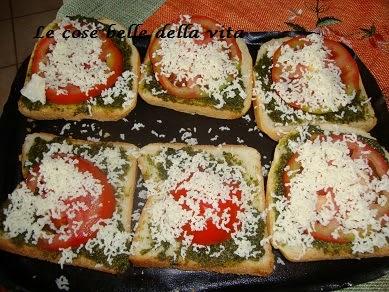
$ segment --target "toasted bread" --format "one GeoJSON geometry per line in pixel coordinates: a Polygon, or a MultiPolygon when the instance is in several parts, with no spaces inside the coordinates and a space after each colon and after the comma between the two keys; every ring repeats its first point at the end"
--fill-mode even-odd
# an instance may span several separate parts
{"type": "MultiPolygon", "coordinates": [[[[120,222],[123,227],[123,233],[130,234],[131,228],[131,215],[133,203],[133,194],[135,189],[137,170],[137,162],[134,153],[139,149],[132,144],[117,142],[109,142],[104,146],[100,146],[100,150],[109,145],[113,149],[126,153],[125,160],[129,165],[123,174],[120,182],[121,186],[115,189],[116,205],[116,209],[120,216],[120,222]]],[[[4,229],[3,222],[1,222],[0,237],[0,249],[13,253],[55,263],[59,263],[61,257],[61,253],[44,250],[31,243],[25,243],[23,237],[16,240],[12,239],[4,229]]],[[[93,256],[88,256],[88,251],[84,250],[82,254],[77,254],[70,264],[76,266],[88,268],[110,273],[116,273],[121,272],[126,267],[111,265],[105,260],[96,260],[93,256]]],[[[31,165],[29,153],[32,146],[36,152],[43,148],[33,147],[38,140],[49,142],[58,137],[54,135],[45,133],[35,133],[27,136],[23,148],[21,156],[22,167],[22,172],[25,179],[29,174],[31,165]]],[[[94,142],[72,139],[67,139],[66,141],[69,145],[90,146],[99,147],[98,142],[94,142]]],[[[124,257],[124,263],[127,263],[127,254],[122,254],[122,261],[124,257]]],[[[8,201],[6,201],[3,207],[8,207],[8,201]]],[[[115,170],[108,170],[108,174],[113,171],[115,170]]],[[[56,143],[62,143],[57,140],[56,143]]],[[[73,251],[78,248],[74,248],[73,251]]]]}
{"type": "MultiPolygon", "coordinates": [[[[131,71],[134,77],[132,78],[131,91],[133,92],[134,96],[128,104],[122,107],[113,107],[108,105],[88,104],[83,103],[79,104],[75,104],[61,105],[52,103],[39,106],[35,109],[28,106],[20,98],[18,102],[19,111],[24,115],[30,118],[41,120],[61,119],[78,121],[84,119],[92,119],[102,121],[116,121],[128,115],[136,106],[140,69],[140,59],[139,54],[136,48],[133,44],[131,38],[125,37],[125,43],[131,50],[130,62],[131,66],[131,71]]],[[[38,42],[37,42],[34,47],[29,63],[25,80],[25,85],[30,81],[32,73],[32,65],[38,42]]],[[[113,28],[117,30],[122,30],[126,32],[124,36],[127,36],[127,29],[121,25],[109,19],[102,18],[97,20],[106,25],[114,24],[113,28]]],[[[51,29],[52,29],[61,21],[55,20],[46,26],[42,33],[43,36],[51,29]]]]}
{"type": "MultiPolygon", "coordinates": [[[[149,76],[154,75],[154,71],[145,69],[151,66],[149,55],[147,52],[142,67],[139,88],[139,93],[143,100],[152,105],[164,107],[181,112],[202,115],[215,118],[226,119],[235,119],[245,115],[251,106],[252,88],[252,59],[248,50],[247,46],[243,40],[237,39],[237,43],[242,54],[241,69],[240,68],[243,81],[243,85],[246,95],[242,109],[236,111],[224,108],[218,109],[212,105],[206,104],[196,104],[195,100],[180,98],[175,98],[175,100],[166,99],[152,93],[146,86],[146,81],[149,76]]],[[[157,30],[154,30],[150,43],[152,43],[155,37],[157,30]]]]}
{"type": "MultiPolygon", "coordinates": [[[[272,238],[272,244],[275,249],[279,249],[284,256],[290,261],[297,262],[303,262],[327,260],[365,258],[389,256],[389,245],[387,244],[381,247],[375,247],[373,252],[357,252],[353,253],[352,248],[352,243],[324,243],[321,241],[314,241],[313,247],[308,247],[303,252],[301,246],[293,246],[282,243],[278,243],[272,238]]],[[[285,195],[285,189],[282,180],[282,173],[279,169],[285,167],[287,160],[291,155],[286,146],[290,138],[298,132],[294,131],[280,139],[275,151],[274,158],[268,175],[266,195],[267,205],[269,209],[269,213],[267,219],[267,223],[269,230],[269,234],[273,235],[279,210],[276,210],[276,205],[279,204],[280,197],[285,195]]],[[[353,133],[359,136],[374,140],[369,134],[359,129],[352,128],[347,126],[323,125],[319,128],[326,131],[344,134],[349,133],[353,133]]],[[[389,153],[383,148],[381,148],[387,161],[389,161],[389,153]]]]}
{"type": "MultiPolygon", "coordinates": [[[[281,123],[273,121],[267,112],[269,109],[264,102],[263,89],[262,91],[260,82],[254,69],[254,90],[253,97],[254,111],[257,124],[259,128],[275,141],[278,141],[281,137],[294,130],[297,126],[307,124],[314,124],[319,125],[328,123],[333,124],[341,124],[367,131],[370,131],[376,124],[377,120],[374,111],[368,98],[364,87],[362,81],[361,77],[359,77],[360,95],[364,100],[361,102],[363,105],[364,114],[356,120],[349,122],[345,118],[338,122],[324,121],[317,118],[312,114],[313,119],[299,122],[291,122],[285,125],[286,119],[281,123]]],[[[286,38],[274,39],[261,45],[257,55],[256,64],[257,64],[259,60],[267,54],[269,47],[279,44],[290,39],[290,37],[284,37],[286,38]]]]}
{"type": "MultiPolygon", "coordinates": [[[[224,273],[247,274],[264,276],[269,274],[273,271],[274,259],[269,242],[266,241],[267,231],[265,225],[262,234],[256,234],[254,240],[255,244],[259,244],[262,239],[263,254],[256,258],[240,258],[236,256],[235,261],[229,252],[224,255],[225,262],[212,259],[212,257],[205,259],[201,262],[192,257],[177,255],[179,251],[176,249],[180,244],[179,239],[165,250],[166,257],[161,257],[162,246],[153,248],[154,244],[150,225],[153,208],[162,208],[161,202],[165,201],[167,194],[165,193],[154,194],[149,188],[149,196],[140,217],[139,223],[135,233],[130,253],[130,260],[135,266],[150,267],[167,267],[188,270],[203,270],[224,273]],[[175,254],[178,256],[172,261],[171,256],[175,254]]],[[[191,146],[189,151],[199,151],[200,155],[208,154],[214,155],[215,159],[223,159],[223,152],[232,154],[236,159],[234,163],[242,162],[241,166],[245,169],[247,175],[256,179],[259,185],[254,189],[258,192],[251,194],[252,198],[246,198],[257,211],[262,212],[265,207],[265,202],[263,181],[261,169],[260,154],[253,148],[237,145],[227,145],[222,147],[218,147],[206,145],[191,146]]],[[[151,182],[157,184],[156,189],[159,189],[161,181],[159,175],[159,169],[151,162],[162,149],[174,149],[174,151],[179,151],[188,146],[184,144],[150,144],[142,148],[139,160],[139,166],[145,181],[146,185],[151,182]]]]}

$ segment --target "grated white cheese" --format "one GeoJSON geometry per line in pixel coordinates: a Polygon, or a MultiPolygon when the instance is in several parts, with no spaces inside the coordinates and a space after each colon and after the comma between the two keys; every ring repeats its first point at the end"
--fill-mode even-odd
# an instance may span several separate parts
{"type": "MultiPolygon", "coordinates": [[[[155,64],[160,67],[160,74],[169,78],[174,75],[176,83],[180,83],[191,88],[198,87],[202,92],[216,100],[215,108],[222,108],[225,104],[227,99],[234,98],[236,94],[235,90],[242,99],[246,99],[246,94],[244,89],[241,84],[242,79],[239,75],[238,65],[239,61],[229,56],[230,50],[229,46],[226,41],[215,38],[206,44],[198,44],[195,38],[179,38],[175,36],[172,38],[159,38],[160,48],[153,53],[153,57],[161,57],[159,62],[155,64]],[[232,77],[232,81],[229,81],[228,76],[232,77]],[[227,86],[221,90],[222,86],[227,86]]],[[[168,28],[173,31],[178,31],[180,24],[184,23],[192,23],[190,17],[182,18],[178,24],[173,24],[168,28]]],[[[198,30],[200,35],[200,39],[204,38],[203,26],[194,22],[188,31],[198,30]]]]}
{"type": "Polygon", "coordinates": [[[69,282],[67,278],[63,275],[60,276],[60,277],[55,280],[55,282],[59,290],[62,290],[69,291],[69,282]]]}
{"type": "MultiPolygon", "coordinates": [[[[253,89],[253,95],[257,97],[259,105],[267,114],[274,110],[267,108],[267,105],[271,103],[271,107],[280,115],[282,122],[275,122],[275,126],[280,126],[301,124],[301,121],[308,122],[326,122],[325,117],[321,115],[317,115],[302,111],[301,109],[297,109],[290,106],[285,102],[275,90],[274,84],[272,84],[271,90],[264,90],[263,85],[270,86],[270,80],[267,78],[261,79],[257,73],[255,73],[255,85],[253,89]]],[[[273,57],[275,50],[279,48],[283,41],[273,41],[264,45],[263,48],[269,58],[273,57]]],[[[345,110],[339,110],[335,113],[335,117],[342,119],[345,113],[345,110]]],[[[325,91],[324,82],[317,85],[321,92],[325,91]]],[[[280,94],[288,97],[288,92],[279,88],[283,93],[280,94]]],[[[346,99],[352,99],[352,95],[355,95],[355,92],[346,97],[346,99]]],[[[339,86],[336,88],[344,87],[343,83],[334,86],[339,86]]],[[[322,111],[330,110],[324,107],[320,110],[322,111]]],[[[312,60],[313,57],[309,57],[305,61],[312,60]]],[[[357,111],[358,108],[352,107],[353,111],[357,111]]],[[[321,78],[319,73],[315,78],[321,78]]],[[[328,49],[322,48],[323,51],[328,49]]],[[[340,96],[338,99],[343,100],[340,96]]],[[[334,71],[339,70],[335,68],[334,71]]],[[[324,77],[328,79],[330,77],[324,77]]],[[[333,64],[332,67],[336,64],[333,64]]]]}
{"type": "Polygon", "coordinates": [[[246,122],[251,122],[251,119],[249,114],[247,114],[242,117],[246,122]]]}
{"type": "MultiPolygon", "coordinates": [[[[48,228],[60,235],[60,240],[67,240],[72,232],[77,232],[82,222],[75,222],[72,229],[63,225],[58,228],[52,223],[52,218],[60,218],[62,212],[66,212],[69,218],[74,218],[76,210],[85,210],[88,206],[77,198],[89,197],[93,205],[102,192],[102,186],[99,180],[95,179],[90,172],[80,172],[76,166],[78,160],[74,157],[74,153],[91,162],[100,169],[106,172],[109,183],[114,187],[117,197],[123,192],[125,185],[122,176],[125,169],[124,165],[129,163],[122,155],[121,149],[118,145],[102,148],[92,156],[84,149],[91,146],[85,145],[77,150],[74,145],[69,144],[65,141],[61,143],[50,143],[48,148],[39,162],[39,170],[37,188],[39,193],[44,195],[34,195],[23,181],[14,192],[9,195],[10,204],[3,210],[5,217],[3,224],[6,235],[12,238],[22,234],[26,243],[35,244],[41,237],[51,241],[55,234],[47,232],[48,228]],[[68,203],[64,204],[67,199],[68,203]]],[[[116,210],[112,218],[99,221],[96,225],[97,235],[86,243],[85,248],[96,246],[100,247],[109,262],[119,253],[126,254],[128,249],[124,241],[129,239],[129,232],[120,231],[116,228],[122,219],[117,205],[116,210]]],[[[59,265],[71,263],[82,247],[75,249],[68,248],[60,250],[59,265]]],[[[26,161],[26,166],[32,164],[26,161]]]]}
{"type": "Polygon", "coordinates": [[[71,125],[70,123],[66,123],[62,128],[60,132],[60,135],[64,135],[65,131],[70,130],[71,126],[71,125]]]}
{"type": "Polygon", "coordinates": [[[277,261],[276,259],[277,264],[284,265],[285,265],[285,262],[281,259],[283,258],[277,257],[277,261]]]}
{"type": "Polygon", "coordinates": [[[237,141],[239,144],[243,144],[244,142],[244,140],[239,137],[237,137],[237,141]]]}
{"type": "Polygon", "coordinates": [[[157,137],[160,138],[164,138],[167,136],[164,134],[159,134],[154,130],[152,130],[151,133],[152,134],[157,137]]]}
{"type": "Polygon", "coordinates": [[[191,128],[186,129],[182,128],[179,131],[179,133],[182,133],[180,138],[181,140],[182,141],[190,145],[194,145],[198,144],[198,142],[197,138],[193,137],[192,136],[191,128]]]}
{"type": "MultiPolygon", "coordinates": [[[[277,245],[284,244],[300,248],[302,256],[308,248],[312,248],[314,239],[311,234],[315,229],[315,221],[326,226],[335,219],[339,226],[331,235],[335,239],[339,237],[339,232],[353,235],[352,246],[353,254],[374,252],[374,249],[385,246],[389,237],[388,220],[384,215],[377,217],[377,208],[373,205],[386,200],[381,198],[389,193],[389,172],[380,178],[375,177],[371,178],[372,168],[364,157],[352,159],[347,143],[355,143],[363,148],[365,144],[358,140],[356,134],[346,134],[344,141],[333,141],[330,137],[323,141],[318,138],[312,141],[306,139],[306,133],[300,131],[300,141],[288,143],[290,148],[299,155],[297,159],[303,169],[290,177],[290,199],[276,197],[275,208],[279,213],[274,228],[273,240],[277,245]],[[329,192],[319,201],[318,191],[331,187],[334,195],[329,192]]],[[[287,167],[284,171],[290,171],[287,167]]]]}
{"type": "Polygon", "coordinates": [[[272,84],[272,87],[285,102],[289,103],[297,103],[305,107],[311,111],[335,112],[341,107],[345,106],[351,102],[355,96],[355,92],[351,95],[346,94],[346,86],[342,83],[340,69],[330,57],[332,53],[324,44],[324,37],[318,34],[309,34],[305,39],[310,43],[297,50],[286,44],[281,45],[281,54],[278,59],[278,64],[282,64],[282,71],[279,81],[272,84]],[[299,79],[291,76],[292,72],[297,72],[297,70],[304,70],[299,79]]]}
{"type": "Polygon", "coordinates": [[[108,67],[106,63],[99,58],[103,41],[99,38],[75,38],[71,37],[66,39],[62,36],[66,25],[70,24],[76,29],[82,30],[89,29],[98,29],[94,23],[82,24],[79,21],[66,18],[59,23],[59,29],[54,31],[54,36],[55,44],[50,45],[50,52],[46,55],[48,61],[39,63],[39,71],[44,75],[46,89],[51,88],[57,90],[57,92],[65,94],[67,93],[64,88],[69,84],[78,86],[82,92],[88,93],[90,89],[94,88],[96,84],[106,84],[108,77],[113,74],[108,67]]]}
{"type": "Polygon", "coordinates": [[[227,126],[222,126],[218,128],[220,129],[218,130],[223,131],[228,131],[231,129],[227,126]]]}
{"type": "Polygon", "coordinates": [[[132,130],[139,131],[140,129],[145,127],[146,126],[142,123],[134,123],[131,129],[132,130]]]}
{"type": "MultiPolygon", "coordinates": [[[[104,105],[108,105],[113,103],[116,99],[120,97],[123,99],[122,108],[124,108],[130,105],[136,96],[132,88],[132,83],[135,78],[135,74],[129,70],[125,70],[118,78],[114,86],[106,89],[101,92],[101,95],[104,105]]],[[[97,100],[95,99],[88,99],[88,103],[95,105],[97,100]]]]}
{"type": "MultiPolygon", "coordinates": [[[[202,230],[206,228],[206,222],[210,219],[217,228],[231,232],[231,237],[237,247],[234,253],[238,256],[245,259],[256,256],[259,251],[254,249],[260,245],[260,240],[252,242],[248,238],[257,235],[258,220],[262,217],[251,202],[259,190],[257,186],[247,184],[245,178],[248,174],[246,169],[240,165],[229,165],[222,154],[214,154],[217,162],[213,168],[210,153],[201,151],[192,155],[183,150],[178,150],[172,154],[167,152],[167,148],[163,148],[159,154],[150,157],[154,164],[161,163],[167,170],[167,180],[161,180],[156,176],[152,176],[144,182],[147,192],[152,197],[153,203],[142,210],[147,213],[150,235],[153,242],[152,249],[157,250],[165,241],[171,245],[169,253],[174,258],[180,257],[185,258],[187,249],[192,247],[194,252],[210,252],[209,246],[203,246],[192,243],[193,235],[183,234],[183,227],[189,223],[191,230],[202,230]],[[231,230],[228,226],[230,215],[228,207],[221,215],[216,211],[220,200],[225,201],[231,201],[241,208],[237,215],[238,220],[242,224],[235,223],[231,230]],[[230,195],[231,189],[228,182],[236,182],[240,182],[241,198],[235,195],[230,195]],[[187,190],[186,196],[181,196],[177,201],[173,196],[172,191],[178,187],[187,190]],[[203,212],[200,211],[201,201],[212,206],[203,212]],[[177,245],[182,234],[181,247],[177,245]],[[165,167],[168,159],[170,167],[165,167]],[[190,208],[183,208],[184,204],[190,208]]],[[[131,248],[131,254],[135,254],[143,247],[133,244],[131,248]]],[[[218,257],[223,253],[224,249],[222,248],[209,256],[218,257]]]]}
{"type": "Polygon", "coordinates": [[[46,102],[45,85],[45,79],[39,76],[39,75],[35,73],[33,74],[32,74],[31,78],[27,83],[21,90],[20,93],[27,98],[33,102],[40,102],[41,104],[45,104],[46,102]]]}

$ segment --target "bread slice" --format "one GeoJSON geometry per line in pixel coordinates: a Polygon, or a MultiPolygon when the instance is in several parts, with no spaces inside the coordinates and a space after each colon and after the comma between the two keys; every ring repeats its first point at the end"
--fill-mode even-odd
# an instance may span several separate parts
{"type": "MultiPolygon", "coordinates": [[[[311,247],[306,249],[305,253],[301,254],[302,252],[301,248],[293,246],[278,244],[272,239],[272,244],[275,249],[279,249],[284,256],[290,261],[295,262],[304,262],[324,260],[363,258],[378,257],[389,256],[389,244],[379,248],[375,248],[373,253],[359,253],[353,254],[350,249],[341,247],[341,244],[333,244],[328,246],[329,248],[327,252],[322,248],[311,247]]],[[[291,137],[298,132],[294,131],[283,137],[279,142],[275,150],[273,161],[268,175],[266,195],[266,201],[269,211],[267,219],[267,223],[269,230],[269,234],[273,235],[277,214],[275,207],[278,200],[274,197],[280,195],[280,192],[284,193],[284,187],[280,186],[279,167],[284,167],[285,163],[284,158],[287,151],[286,145],[291,137]]],[[[374,138],[364,131],[346,126],[332,125],[323,125],[319,128],[326,131],[338,133],[354,133],[359,136],[374,140],[374,138]]],[[[386,160],[389,161],[389,154],[383,147],[382,149],[385,154],[386,160]]]]}
{"type": "MultiPolygon", "coordinates": [[[[262,92],[261,85],[255,72],[254,73],[254,91],[253,95],[254,111],[257,124],[259,128],[275,141],[277,141],[286,134],[294,130],[297,126],[307,124],[313,124],[320,125],[325,123],[336,124],[341,124],[367,131],[370,131],[376,124],[377,120],[373,109],[369,100],[368,99],[367,94],[363,85],[361,76],[359,80],[360,88],[360,96],[363,96],[365,100],[363,101],[365,114],[358,120],[350,122],[345,119],[339,122],[322,121],[314,117],[311,121],[307,120],[302,122],[297,122],[286,124],[278,123],[272,120],[267,111],[269,110],[263,100],[264,97],[262,92]]],[[[256,63],[267,53],[269,48],[280,45],[285,41],[292,39],[289,37],[284,37],[286,38],[274,39],[262,44],[257,54],[256,63]]]]}
{"type": "MultiPolygon", "coordinates": [[[[115,191],[117,209],[120,215],[120,221],[123,227],[123,232],[130,234],[131,228],[131,216],[133,204],[133,196],[136,184],[137,164],[136,155],[138,148],[131,144],[119,142],[107,142],[104,146],[109,146],[113,149],[117,149],[126,153],[124,158],[129,165],[121,178],[121,190],[119,194],[119,187],[114,185],[115,191]]],[[[1,222],[0,235],[0,249],[13,253],[38,259],[58,263],[61,257],[61,253],[42,250],[35,245],[30,243],[28,244],[24,243],[23,239],[14,241],[4,230],[3,222],[1,222]]],[[[33,152],[43,148],[34,146],[37,140],[50,142],[63,143],[52,139],[59,139],[55,135],[44,133],[35,133],[27,136],[22,149],[21,158],[23,178],[26,178],[29,173],[29,168],[32,164],[28,162],[30,149],[34,147],[33,152]]],[[[88,251],[84,250],[84,252],[76,255],[70,264],[76,266],[97,270],[110,273],[115,273],[122,272],[123,266],[119,267],[114,265],[110,265],[106,262],[99,261],[87,255],[88,251]]],[[[79,145],[96,147],[100,150],[99,142],[95,142],[73,139],[64,140],[71,145],[79,145]]],[[[123,253],[124,262],[127,263],[128,256],[123,253]]],[[[9,201],[6,201],[2,207],[7,207],[9,201]]],[[[108,174],[111,172],[108,169],[108,174]]]]}
{"type": "MultiPolygon", "coordinates": [[[[139,88],[139,93],[143,100],[152,105],[164,107],[175,110],[180,112],[203,115],[209,117],[224,119],[235,119],[245,115],[251,106],[252,90],[252,59],[248,50],[247,46],[244,41],[240,39],[236,39],[237,43],[242,54],[241,71],[243,82],[243,86],[245,90],[246,96],[242,110],[237,111],[229,110],[224,108],[218,109],[211,105],[191,103],[192,100],[182,99],[178,99],[173,101],[154,94],[145,86],[147,78],[154,74],[154,72],[150,72],[145,68],[151,66],[148,52],[146,54],[142,67],[139,88]]],[[[157,30],[153,32],[150,43],[154,40],[156,32],[157,30]]]]}
{"type": "MultiPolygon", "coordinates": [[[[171,148],[178,152],[181,149],[189,149],[189,151],[199,151],[200,155],[208,154],[212,155],[217,159],[222,159],[224,152],[229,153],[238,160],[245,171],[247,171],[247,175],[257,180],[258,184],[256,188],[256,193],[251,194],[251,198],[246,198],[257,211],[262,212],[265,208],[265,202],[263,180],[262,175],[260,154],[254,149],[249,147],[238,145],[227,145],[220,147],[205,145],[188,146],[184,144],[169,143],[165,144],[156,143],[148,145],[141,149],[141,154],[138,160],[139,167],[147,185],[156,185],[155,190],[148,188],[149,196],[140,217],[135,233],[130,253],[130,260],[135,266],[150,267],[165,267],[176,268],[186,270],[203,270],[221,273],[248,274],[262,276],[270,274],[273,270],[274,263],[274,259],[269,241],[266,240],[267,236],[267,231],[265,226],[263,226],[263,234],[256,233],[254,241],[258,244],[262,239],[263,254],[258,258],[249,258],[228,262],[230,259],[228,253],[224,255],[226,262],[223,264],[205,257],[202,262],[193,257],[178,255],[180,243],[177,239],[173,239],[174,243],[165,250],[166,258],[161,257],[162,246],[153,248],[155,243],[152,238],[151,225],[154,208],[161,209],[168,194],[161,191],[158,194],[153,191],[161,189],[161,181],[158,168],[152,162],[161,150],[171,148]],[[173,261],[171,256],[175,254],[178,256],[173,261]]],[[[165,211],[170,215],[176,212],[165,211]]]]}
{"type": "MultiPolygon", "coordinates": [[[[131,63],[131,71],[134,76],[131,87],[134,96],[129,104],[122,107],[114,107],[107,105],[79,104],[60,105],[49,103],[35,109],[28,107],[25,102],[23,102],[20,98],[18,102],[19,111],[24,115],[30,118],[41,120],[61,119],[78,121],[84,119],[90,119],[102,121],[116,121],[128,115],[136,106],[140,68],[140,59],[139,54],[136,48],[133,44],[131,38],[125,38],[126,45],[131,48],[130,65],[131,63]]],[[[125,31],[125,36],[127,36],[127,29],[121,25],[111,20],[104,18],[102,18],[97,20],[106,25],[114,24],[113,29],[125,31]]],[[[31,72],[32,64],[37,47],[38,41],[34,47],[29,63],[25,80],[25,85],[30,81],[32,73],[31,72]]],[[[43,35],[58,24],[61,20],[55,20],[47,25],[42,32],[43,35]]]]}

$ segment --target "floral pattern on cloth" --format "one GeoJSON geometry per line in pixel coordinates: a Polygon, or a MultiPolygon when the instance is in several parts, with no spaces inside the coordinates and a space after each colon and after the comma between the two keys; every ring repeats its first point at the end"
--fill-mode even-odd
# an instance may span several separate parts
{"type": "Polygon", "coordinates": [[[232,26],[235,30],[240,29],[247,31],[274,31],[301,30],[320,32],[326,36],[335,40],[340,41],[352,48],[375,77],[389,105],[389,4],[387,0],[377,0],[367,1],[359,0],[351,1],[317,0],[290,1],[286,0],[264,0],[256,1],[252,0],[240,1],[228,0],[224,1],[218,0],[211,1],[201,0],[192,1],[180,0],[167,0],[156,12],[145,21],[142,27],[150,33],[162,24],[172,22],[181,14],[195,14],[204,15],[215,19],[226,26],[232,26]]]}

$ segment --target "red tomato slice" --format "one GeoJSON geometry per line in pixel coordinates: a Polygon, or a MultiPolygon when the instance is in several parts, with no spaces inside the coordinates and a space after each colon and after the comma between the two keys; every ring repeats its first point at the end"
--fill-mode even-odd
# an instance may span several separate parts
{"type": "MultiPolygon", "coordinates": [[[[327,225],[323,225],[318,222],[315,222],[314,227],[314,231],[310,234],[316,239],[329,242],[338,243],[347,243],[353,241],[353,234],[346,234],[339,230],[339,237],[335,239],[332,234],[340,225],[338,221],[334,217],[327,225]]],[[[338,211],[339,209],[335,201],[335,194],[333,193],[333,189],[331,187],[317,191],[317,195],[316,210],[319,212],[324,206],[327,202],[327,196],[326,198],[327,193],[331,193],[332,202],[335,206],[335,210],[338,211]]]]}
{"type": "Polygon", "coordinates": [[[339,232],[339,237],[335,239],[331,234],[339,227],[339,223],[336,219],[332,219],[326,226],[322,225],[317,222],[314,224],[315,231],[311,232],[311,234],[315,239],[323,241],[342,244],[350,242],[354,239],[352,234],[346,234],[340,231],[339,232]]]}
{"type": "MultiPolygon", "coordinates": [[[[61,239],[61,234],[56,233],[51,241],[41,238],[38,242],[39,247],[46,250],[55,251],[61,248],[77,247],[85,243],[96,235],[97,231],[92,231],[92,226],[101,219],[106,219],[111,218],[116,206],[116,202],[113,187],[109,182],[105,173],[92,163],[78,156],[70,156],[71,160],[78,159],[76,166],[80,172],[89,172],[94,178],[100,182],[103,187],[102,192],[97,199],[92,194],[64,200],[63,202],[67,207],[66,211],[60,214],[54,218],[54,214],[51,220],[57,229],[64,226],[65,233],[69,236],[66,240],[61,239]],[[87,208],[86,210],[74,208],[75,204],[83,203],[87,208]],[[75,216],[69,216],[68,211],[72,212],[75,216]]],[[[36,179],[39,173],[39,164],[33,167],[35,175],[30,174],[26,179],[27,186],[33,191],[36,191],[37,182],[36,179]]],[[[61,153],[59,157],[63,156],[61,153]]],[[[44,196],[47,194],[40,194],[44,196]]]]}
{"type": "MultiPolygon", "coordinates": [[[[210,42],[212,38],[211,37],[209,32],[207,31],[213,31],[220,30],[222,26],[221,24],[220,24],[215,20],[211,18],[205,16],[193,15],[191,18],[191,22],[201,24],[205,31],[205,35],[204,40],[200,43],[205,43],[210,42]]],[[[233,59],[233,57],[237,57],[241,62],[242,58],[242,55],[238,45],[235,38],[231,37],[233,38],[223,38],[223,40],[227,42],[227,43],[230,47],[230,55],[233,59]]],[[[216,35],[215,35],[215,37],[220,37],[216,35]]]]}
{"type": "MultiPolygon", "coordinates": [[[[381,177],[387,174],[389,170],[389,165],[382,154],[373,147],[367,144],[362,148],[358,147],[357,143],[353,143],[349,142],[348,146],[351,152],[351,158],[356,159],[362,158],[367,160],[369,165],[373,172],[370,176],[371,180],[374,177],[381,177]]],[[[373,203],[371,206],[372,209],[377,209],[377,213],[376,218],[382,218],[385,214],[389,216],[389,191],[382,191],[380,194],[386,197],[386,202],[384,206],[382,206],[377,203],[373,203]]]]}
{"type": "Polygon", "coordinates": [[[40,40],[39,40],[36,46],[36,48],[32,57],[33,58],[32,63],[32,68],[31,66],[32,73],[37,73],[41,70],[39,70],[39,65],[41,62],[45,63],[47,62],[47,58],[46,56],[50,49],[49,48],[50,45],[55,44],[55,42],[54,38],[48,38],[46,37],[40,40]]]}
{"type": "Polygon", "coordinates": [[[355,60],[345,47],[340,43],[329,39],[325,39],[324,44],[331,52],[330,59],[334,60],[336,64],[340,69],[341,73],[341,78],[342,82],[346,85],[348,94],[351,94],[352,91],[360,89],[359,84],[359,72],[357,64],[355,60]]]}
{"type": "MultiPolygon", "coordinates": [[[[353,142],[347,141],[347,145],[350,151],[350,157],[353,159],[358,159],[362,158],[367,160],[370,167],[373,171],[373,175],[371,176],[381,177],[387,173],[389,169],[389,165],[383,155],[373,147],[364,143],[362,149],[358,144],[358,142],[353,142]]],[[[340,231],[337,239],[333,238],[331,234],[340,226],[338,220],[332,219],[329,224],[325,226],[315,221],[315,231],[311,233],[314,238],[320,240],[337,243],[345,243],[353,241],[353,234],[346,234],[340,231]]],[[[295,152],[290,158],[287,164],[289,166],[289,170],[283,172],[282,178],[284,187],[284,195],[288,198],[290,198],[290,181],[293,176],[301,170],[301,165],[297,160],[298,155],[295,152]],[[293,170],[293,174],[289,176],[288,171],[293,170]]],[[[328,188],[317,191],[317,197],[316,210],[319,211],[327,201],[326,196],[328,192],[331,192],[335,206],[335,210],[339,210],[334,200],[335,195],[332,188],[328,188]]],[[[389,192],[383,192],[381,193],[387,197],[387,202],[385,206],[381,206],[377,203],[373,203],[370,207],[378,210],[377,213],[376,218],[380,218],[386,214],[389,216],[389,192]]],[[[331,135],[331,140],[335,142],[344,140],[344,135],[331,135]]],[[[311,139],[313,140],[318,137],[322,141],[328,138],[323,135],[312,135],[311,139]]]]}
{"type": "MultiPolygon", "coordinates": [[[[85,101],[93,97],[100,95],[102,91],[113,86],[118,78],[123,72],[123,57],[121,51],[111,39],[106,37],[105,33],[100,33],[99,36],[103,41],[101,54],[99,56],[101,60],[106,62],[110,72],[113,72],[107,80],[106,84],[97,84],[86,93],[81,91],[79,87],[69,83],[66,87],[62,88],[68,92],[66,94],[58,93],[57,90],[50,88],[46,88],[46,97],[48,102],[56,104],[77,104],[85,101]]],[[[43,38],[38,43],[33,58],[32,69],[32,73],[40,74],[39,66],[40,62],[45,62],[47,53],[50,51],[49,44],[55,44],[54,38],[43,38]]]]}
{"type": "Polygon", "coordinates": [[[348,146],[352,154],[351,156],[353,159],[364,158],[362,159],[367,159],[369,165],[373,171],[373,175],[378,176],[376,177],[381,177],[387,173],[389,169],[389,166],[385,159],[381,153],[371,146],[366,144],[363,148],[361,148],[354,142],[355,143],[348,142],[348,146]]]}
{"type": "MultiPolygon", "coordinates": [[[[167,77],[161,74],[161,69],[159,64],[157,63],[161,61],[161,56],[157,55],[153,53],[160,48],[159,38],[153,38],[151,42],[147,53],[150,59],[154,71],[157,76],[159,82],[166,91],[170,94],[177,97],[191,99],[198,98],[206,96],[199,87],[195,85],[196,80],[187,80],[182,83],[176,83],[175,76],[167,77]]],[[[194,40],[196,44],[208,44],[212,39],[208,31],[220,30],[221,25],[212,19],[204,16],[191,16],[191,23],[196,23],[201,25],[204,30],[204,40],[194,40]]],[[[232,58],[237,57],[241,62],[242,58],[242,55],[235,38],[226,38],[224,39],[230,47],[230,57],[232,58]]],[[[174,23],[178,23],[178,19],[177,21],[174,23]]]]}
{"type": "Polygon", "coordinates": [[[278,60],[281,55],[281,47],[284,46],[288,45],[296,51],[303,48],[306,45],[311,43],[303,38],[305,37],[298,36],[284,42],[274,53],[272,63],[273,63],[272,72],[272,79],[275,83],[280,81],[283,70],[290,72],[288,76],[288,78],[292,79],[296,79],[301,78],[301,77],[303,73],[305,69],[306,71],[306,66],[300,64],[296,67],[294,71],[292,71],[292,68],[285,68],[282,64],[278,62],[278,60]]]}
{"type": "MultiPolygon", "coordinates": [[[[223,211],[228,208],[229,220],[225,225],[230,231],[219,229],[209,218],[206,222],[206,226],[202,231],[192,229],[189,222],[184,226],[182,235],[185,233],[193,236],[192,243],[202,245],[212,245],[221,243],[231,238],[231,234],[234,230],[235,226],[240,226],[240,223],[237,217],[238,211],[241,211],[240,206],[230,200],[223,202],[220,200],[218,204],[218,210],[211,205],[202,201],[199,202],[200,208],[200,215],[204,215],[207,210],[211,209],[211,212],[221,218],[223,211]]],[[[239,188],[239,183],[230,183],[230,196],[236,196],[239,200],[241,197],[241,191],[239,188]]],[[[176,189],[171,193],[176,200],[183,196],[187,196],[187,190],[179,187],[183,183],[179,183],[176,189]]],[[[190,210],[190,207],[185,204],[181,205],[185,209],[190,210]]],[[[192,175],[185,181],[189,181],[193,175],[192,175]]],[[[222,220],[218,220],[219,224],[222,220]]]]}
{"type": "Polygon", "coordinates": [[[297,160],[298,154],[294,153],[289,160],[287,166],[289,166],[289,168],[287,171],[283,171],[283,176],[284,193],[287,198],[290,198],[290,181],[292,177],[301,171],[301,165],[297,160]],[[288,172],[292,173],[290,174],[290,176],[288,172]]]}
{"type": "MultiPolygon", "coordinates": [[[[334,61],[341,71],[341,80],[346,86],[346,90],[347,94],[351,94],[354,91],[359,90],[359,72],[358,67],[353,57],[341,43],[328,39],[324,39],[324,46],[328,48],[331,52],[330,56],[327,57],[334,61]]],[[[300,64],[292,71],[292,68],[285,68],[278,60],[281,54],[281,47],[288,45],[296,51],[303,48],[306,45],[311,44],[301,36],[297,36],[283,43],[275,52],[273,56],[272,79],[274,83],[280,82],[282,78],[281,76],[283,69],[290,72],[288,77],[291,79],[300,79],[307,67],[300,64]]],[[[287,102],[292,107],[304,110],[309,112],[311,110],[296,102],[291,103],[287,102]]]]}

